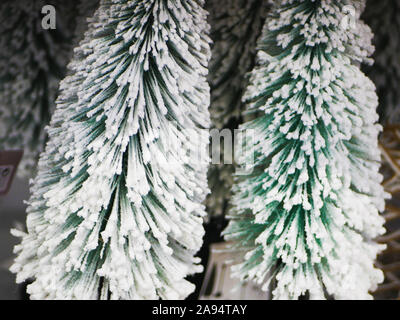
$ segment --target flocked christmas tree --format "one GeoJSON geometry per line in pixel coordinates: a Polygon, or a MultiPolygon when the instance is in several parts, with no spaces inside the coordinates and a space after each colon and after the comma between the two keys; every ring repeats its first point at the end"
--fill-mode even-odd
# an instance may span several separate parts
{"type": "Polygon", "coordinates": [[[377,100],[374,85],[359,69],[359,64],[371,54],[371,31],[359,18],[364,2],[317,0],[282,0],[266,23],[260,43],[259,64],[252,73],[251,82],[245,95],[249,111],[264,111],[263,115],[240,126],[243,133],[243,151],[239,159],[242,167],[235,186],[234,205],[225,234],[226,239],[232,241],[232,249],[243,253],[242,259],[233,268],[235,274],[243,280],[254,280],[265,290],[271,290],[275,299],[311,298],[360,299],[371,298],[370,293],[383,279],[382,272],[374,268],[374,259],[382,247],[372,240],[384,232],[383,219],[378,213],[384,209],[384,200],[387,196],[380,184],[382,178],[378,172],[380,164],[380,154],[377,144],[377,137],[381,127],[377,123],[377,100]],[[348,17],[348,5],[356,5],[353,16],[348,17]]]}
{"type": "Polygon", "coordinates": [[[385,124],[389,123],[391,124],[400,122],[400,31],[400,0],[383,0],[379,1],[369,0],[367,3],[366,9],[363,16],[366,21],[371,27],[374,34],[374,44],[376,48],[374,56],[375,62],[373,66],[366,68],[366,73],[376,85],[379,98],[379,109],[381,116],[381,123],[385,124]]]}
{"type": "Polygon", "coordinates": [[[208,191],[206,177],[208,161],[207,147],[209,138],[203,129],[209,127],[209,88],[206,81],[209,50],[208,27],[201,0],[102,0],[71,65],[75,72],[61,83],[62,92],[49,129],[49,142],[39,161],[39,173],[33,182],[27,220],[28,232],[12,231],[22,237],[22,243],[15,248],[17,256],[11,270],[16,273],[18,283],[31,277],[35,280],[27,289],[32,299],[157,299],[183,299],[195,288],[184,277],[201,270],[195,255],[202,243],[205,208],[202,203],[208,191]],[[195,149],[204,156],[195,158],[196,152],[181,151],[195,149]]]}
{"type": "MultiPolygon", "coordinates": [[[[212,54],[209,70],[209,80],[211,88],[211,104],[210,108],[213,127],[220,130],[229,129],[232,133],[242,121],[244,104],[240,101],[247,84],[247,74],[254,68],[256,53],[256,43],[261,33],[262,27],[270,6],[270,1],[258,0],[207,0],[207,8],[210,13],[209,18],[211,26],[211,36],[213,41],[212,54]]],[[[214,216],[222,215],[226,213],[231,196],[232,178],[234,171],[233,164],[222,163],[211,166],[209,173],[209,184],[212,192],[207,199],[207,210],[209,215],[214,216]]],[[[221,149],[221,156],[224,150],[221,149]]]]}
{"type": "Polygon", "coordinates": [[[20,165],[19,174],[30,176],[35,172],[39,155],[44,148],[46,140],[45,126],[49,123],[51,114],[54,108],[60,80],[65,76],[66,68],[72,52],[72,38],[74,27],[71,22],[75,19],[73,13],[73,5],[72,1],[57,0],[47,1],[3,0],[0,4],[0,150],[9,149],[24,149],[24,157],[20,165]],[[42,8],[49,4],[54,6],[56,10],[56,29],[44,29],[41,20],[45,17],[42,13],[42,8]]]}

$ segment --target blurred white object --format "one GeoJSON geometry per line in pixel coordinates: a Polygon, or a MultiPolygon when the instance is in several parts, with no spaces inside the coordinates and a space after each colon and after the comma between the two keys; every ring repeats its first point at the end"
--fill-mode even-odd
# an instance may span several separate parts
{"type": "Polygon", "coordinates": [[[263,292],[256,284],[250,283],[241,283],[239,279],[231,277],[231,268],[233,257],[233,253],[228,251],[226,242],[212,244],[210,250],[210,256],[205,276],[200,293],[200,300],[267,300],[271,298],[268,292],[263,292]]]}

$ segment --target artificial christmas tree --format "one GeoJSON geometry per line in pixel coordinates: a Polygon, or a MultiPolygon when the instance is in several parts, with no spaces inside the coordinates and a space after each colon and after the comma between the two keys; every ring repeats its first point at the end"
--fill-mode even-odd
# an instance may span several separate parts
{"type": "Polygon", "coordinates": [[[43,149],[46,141],[45,127],[49,122],[54,106],[60,80],[65,76],[67,64],[72,52],[72,36],[74,27],[71,23],[74,19],[72,2],[61,0],[43,1],[5,0],[0,2],[0,150],[7,150],[24,149],[24,156],[18,172],[19,176],[30,176],[35,172],[39,155],[43,149]],[[49,4],[54,6],[56,10],[56,29],[45,30],[42,26],[42,8],[49,4]]]}
{"type": "MultiPolygon", "coordinates": [[[[256,43],[261,33],[262,27],[270,6],[270,1],[258,0],[207,0],[207,8],[210,13],[211,37],[213,41],[212,54],[209,70],[209,81],[211,88],[211,104],[210,109],[213,127],[219,130],[230,129],[232,134],[242,121],[243,105],[241,98],[247,83],[247,73],[251,71],[255,65],[256,49],[256,43]]],[[[207,211],[210,216],[216,216],[225,215],[231,196],[234,168],[233,164],[221,163],[212,165],[209,172],[209,185],[212,192],[207,198],[207,211]]],[[[224,150],[221,149],[221,156],[224,150]]]]}
{"type": "Polygon", "coordinates": [[[200,270],[195,254],[201,246],[203,233],[202,223],[205,212],[203,201],[208,191],[206,177],[208,162],[208,133],[204,133],[210,122],[208,110],[209,88],[206,81],[208,60],[210,55],[206,13],[202,8],[203,1],[187,0],[172,1],[162,0],[102,0],[71,65],[75,72],[61,83],[62,92],[49,129],[49,142],[39,161],[39,172],[33,183],[27,221],[28,232],[12,231],[22,237],[22,243],[15,248],[17,256],[11,270],[16,273],[18,283],[31,276],[35,281],[27,288],[33,299],[183,299],[195,288],[184,277],[200,270]],[[193,150],[197,150],[203,157],[195,157],[193,150]]]}
{"type": "Polygon", "coordinates": [[[365,67],[366,73],[376,85],[379,98],[379,112],[381,116],[381,124],[398,124],[400,121],[400,94],[399,90],[400,86],[400,0],[380,0],[382,1],[368,0],[366,8],[363,17],[371,28],[374,34],[374,44],[376,48],[374,56],[375,62],[373,66],[365,67]]]}
{"type": "Polygon", "coordinates": [[[245,95],[249,112],[265,111],[263,115],[242,125],[244,151],[239,161],[243,169],[236,179],[230,224],[224,232],[226,240],[232,241],[231,248],[243,257],[234,268],[235,274],[243,280],[254,280],[266,290],[271,290],[275,299],[311,298],[360,299],[371,298],[369,291],[374,290],[383,279],[383,273],[373,267],[374,259],[383,247],[372,240],[384,232],[383,219],[378,213],[384,209],[384,199],[388,197],[380,184],[382,177],[378,172],[380,164],[380,154],[377,144],[380,128],[376,111],[377,99],[372,82],[359,71],[359,63],[367,60],[372,48],[370,44],[372,35],[369,29],[359,18],[364,3],[344,0],[337,1],[321,0],[283,0],[278,3],[267,20],[259,46],[259,66],[253,71],[250,84],[245,95]],[[347,23],[347,7],[354,4],[354,21],[347,23]],[[253,136],[254,144],[247,138],[253,136]]]}

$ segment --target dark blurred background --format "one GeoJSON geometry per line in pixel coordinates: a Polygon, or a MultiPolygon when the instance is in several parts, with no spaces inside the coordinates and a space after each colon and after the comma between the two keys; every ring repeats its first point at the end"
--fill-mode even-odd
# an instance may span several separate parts
{"type": "Polygon", "coordinates": [[[25,224],[25,207],[23,201],[28,199],[29,190],[28,189],[28,179],[24,179],[16,178],[12,186],[8,195],[4,196],[0,196],[0,300],[13,300],[21,298],[21,290],[24,289],[15,284],[15,275],[11,274],[8,269],[12,261],[12,254],[13,246],[18,242],[17,239],[10,234],[10,229],[14,227],[17,224],[25,224]]]}

